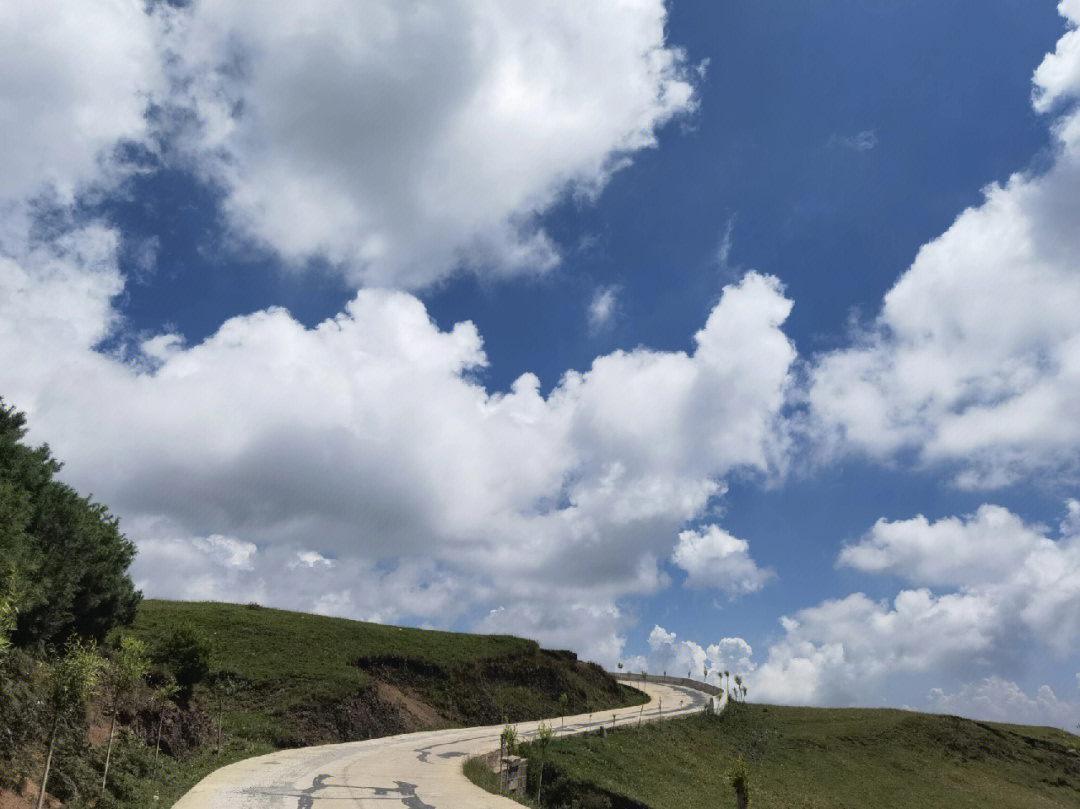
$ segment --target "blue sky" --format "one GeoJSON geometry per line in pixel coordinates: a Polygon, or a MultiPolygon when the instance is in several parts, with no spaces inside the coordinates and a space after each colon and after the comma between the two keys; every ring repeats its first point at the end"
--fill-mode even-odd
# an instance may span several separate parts
{"type": "Polygon", "coordinates": [[[1068,726],[1080,722],[1080,506],[1076,506],[1080,376],[1071,305],[1080,299],[1077,269],[1080,60],[1076,2],[647,2],[517,7],[462,0],[431,6],[377,2],[254,11],[233,0],[215,5],[68,3],[57,18],[28,8],[0,20],[0,43],[28,43],[0,68],[0,396],[29,413],[34,433],[66,459],[69,480],[110,504],[141,549],[135,575],[148,596],[246,600],[386,621],[527,634],[600,660],[661,669],[739,668],[760,698],[814,704],[886,704],[1068,726]]]}

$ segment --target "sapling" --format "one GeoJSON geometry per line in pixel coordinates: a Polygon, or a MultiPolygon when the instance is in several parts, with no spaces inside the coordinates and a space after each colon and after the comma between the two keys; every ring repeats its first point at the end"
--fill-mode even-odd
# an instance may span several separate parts
{"type": "Polygon", "coordinates": [[[155,740],[154,765],[157,765],[164,718],[169,706],[173,704],[180,690],[178,685],[173,681],[168,681],[154,690],[152,701],[158,713],[158,719],[155,740]]]}
{"type": "Polygon", "coordinates": [[[541,721],[538,727],[535,740],[536,746],[539,752],[539,757],[540,763],[538,776],[537,799],[537,804],[540,804],[542,787],[543,775],[547,749],[552,741],[553,734],[549,725],[545,722],[541,721]]]}
{"type": "Polygon", "coordinates": [[[238,690],[238,684],[230,675],[220,671],[214,682],[214,693],[216,698],[218,711],[218,728],[216,750],[216,754],[220,754],[222,745],[223,725],[223,715],[225,700],[235,695],[238,690]]]}
{"type": "Polygon", "coordinates": [[[121,639],[119,648],[105,667],[106,694],[111,704],[112,711],[105,759],[99,796],[103,796],[106,788],[117,719],[121,705],[128,697],[149,670],[145,644],[134,638],[129,636],[121,639]]]}
{"type": "Polygon", "coordinates": [[[503,757],[513,755],[516,749],[517,741],[517,732],[515,727],[507,723],[503,729],[500,736],[500,787],[501,791],[505,791],[506,787],[505,781],[506,775],[506,769],[503,757]]]}
{"type": "Polygon", "coordinates": [[[48,675],[46,700],[51,713],[51,724],[44,768],[36,808],[42,809],[59,729],[62,722],[84,711],[95,686],[102,663],[94,645],[73,641],[68,646],[63,656],[52,665],[48,675]]]}

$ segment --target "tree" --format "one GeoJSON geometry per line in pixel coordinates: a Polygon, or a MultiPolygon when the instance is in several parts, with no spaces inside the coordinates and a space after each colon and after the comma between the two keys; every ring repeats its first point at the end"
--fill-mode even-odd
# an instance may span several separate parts
{"type": "Polygon", "coordinates": [[[740,755],[734,765],[730,773],[729,778],[736,795],[737,809],[748,809],[750,797],[749,775],[747,766],[744,758],[740,755]]]}
{"type": "Polygon", "coordinates": [[[538,727],[536,736],[535,743],[539,756],[539,765],[537,795],[537,804],[541,804],[541,798],[544,766],[546,758],[546,752],[551,743],[553,736],[552,728],[545,722],[541,721],[538,727]]]}
{"type": "Polygon", "coordinates": [[[558,701],[560,706],[560,710],[562,726],[565,727],[565,719],[568,708],[569,699],[567,693],[563,692],[559,695],[558,701]]]}
{"type": "Polygon", "coordinates": [[[735,677],[736,688],[735,692],[737,695],[743,692],[742,678],[740,674],[736,674],[735,677]]]}
{"type": "Polygon", "coordinates": [[[41,643],[54,648],[73,636],[101,641],[114,626],[131,621],[140,597],[127,573],[135,554],[135,546],[119,531],[118,522],[104,506],[80,495],[55,477],[63,465],[53,457],[47,446],[32,447],[25,444],[26,416],[0,401],[0,559],[13,563],[25,585],[11,639],[16,647],[41,643]]]}
{"type": "Polygon", "coordinates": [[[171,672],[177,684],[179,697],[185,703],[190,697],[196,685],[206,680],[210,673],[212,652],[211,640],[197,627],[190,623],[181,623],[165,636],[154,651],[154,660],[167,667],[171,672]]]}
{"type": "Polygon", "coordinates": [[[106,788],[117,719],[121,705],[129,697],[148,671],[148,662],[145,643],[133,637],[126,636],[121,639],[119,648],[105,667],[105,677],[106,695],[111,704],[112,712],[100,793],[103,797],[106,788]]]}
{"type": "Polygon", "coordinates": [[[51,722],[46,756],[36,809],[42,809],[58,733],[61,723],[83,712],[94,688],[102,663],[93,643],[85,644],[77,640],[69,644],[63,656],[52,665],[47,682],[47,702],[51,715],[51,722]]]}
{"type": "Polygon", "coordinates": [[[725,691],[730,691],[730,674],[728,670],[723,670],[723,677],[725,680],[725,691]]]}

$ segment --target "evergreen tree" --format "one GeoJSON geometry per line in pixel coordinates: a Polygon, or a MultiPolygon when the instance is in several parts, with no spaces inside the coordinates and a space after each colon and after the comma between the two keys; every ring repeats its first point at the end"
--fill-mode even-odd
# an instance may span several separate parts
{"type": "Polygon", "coordinates": [[[101,641],[115,625],[128,623],[133,617],[140,597],[127,573],[136,552],[133,544],[120,532],[117,521],[104,506],[82,496],[56,478],[62,466],[46,445],[35,447],[26,444],[26,416],[0,401],[0,558],[7,569],[0,571],[0,577],[15,574],[23,585],[11,640],[17,646],[45,645],[55,647],[73,636],[101,641]]]}

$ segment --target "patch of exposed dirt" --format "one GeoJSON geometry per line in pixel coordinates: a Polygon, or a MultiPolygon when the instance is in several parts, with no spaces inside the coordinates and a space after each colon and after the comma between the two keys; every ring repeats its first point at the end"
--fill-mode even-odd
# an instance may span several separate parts
{"type": "MultiPolygon", "coordinates": [[[[0,789],[0,809],[35,809],[38,793],[37,785],[28,783],[20,794],[9,790],[0,789]]],[[[46,794],[44,805],[50,809],[61,809],[62,803],[50,795],[46,794]]]]}
{"type": "Polygon", "coordinates": [[[384,681],[376,681],[375,688],[377,697],[382,701],[396,707],[402,724],[406,732],[430,729],[447,725],[446,720],[431,706],[418,697],[415,693],[408,689],[404,690],[384,681]]]}
{"type": "Polygon", "coordinates": [[[87,712],[87,741],[92,747],[103,743],[107,740],[111,719],[111,711],[107,710],[103,700],[95,699],[87,712]]]}

